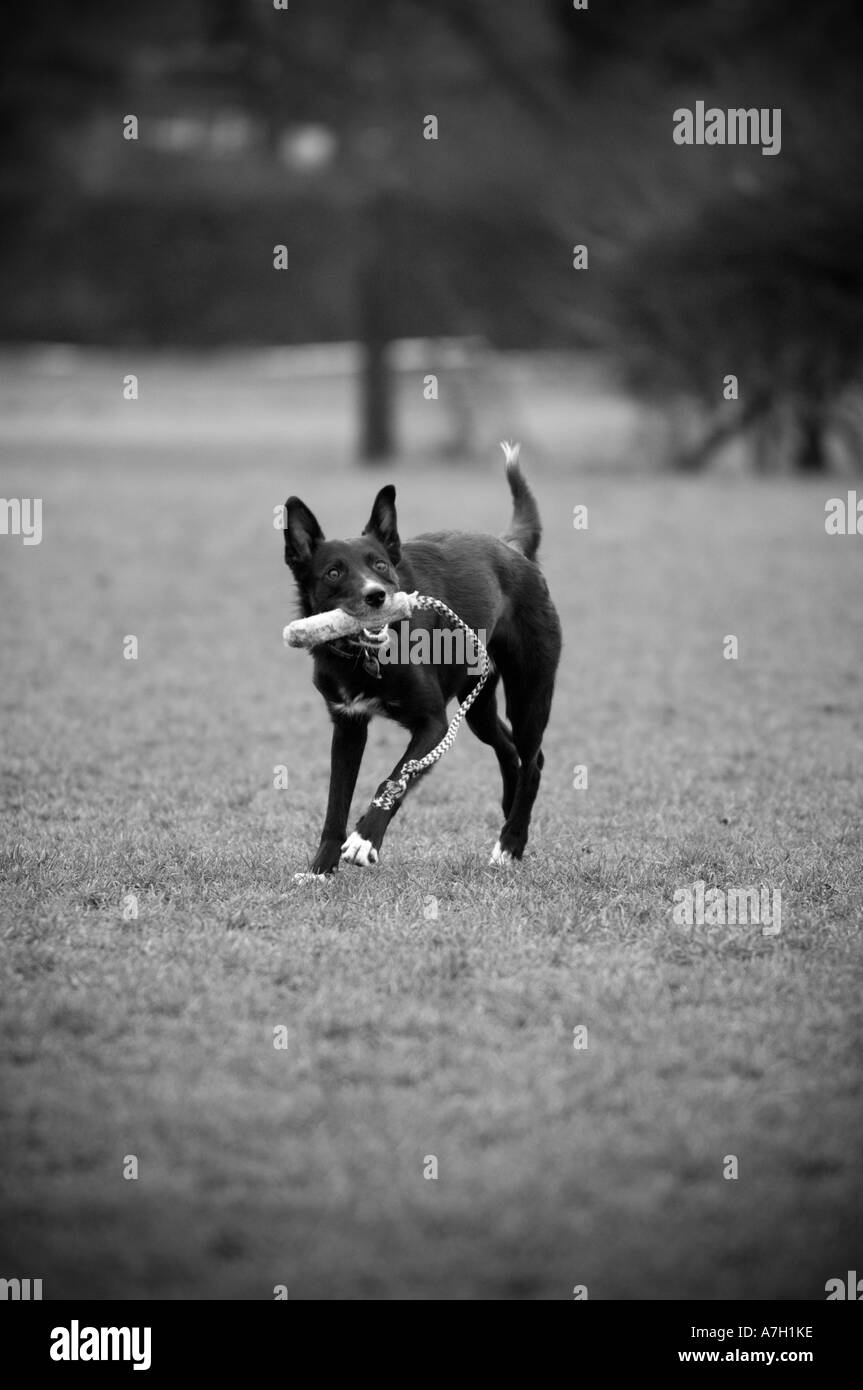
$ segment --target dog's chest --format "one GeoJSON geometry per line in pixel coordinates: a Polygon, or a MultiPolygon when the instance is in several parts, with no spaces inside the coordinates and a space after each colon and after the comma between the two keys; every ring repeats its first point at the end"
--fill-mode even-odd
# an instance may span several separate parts
{"type": "Polygon", "coordinates": [[[404,712],[404,707],[400,692],[392,689],[392,681],[387,677],[372,677],[360,668],[348,670],[333,667],[332,662],[321,663],[316,673],[315,684],[325,699],[332,713],[341,717],[366,719],[378,715],[400,721],[404,712]]]}
{"type": "Polygon", "coordinates": [[[383,691],[379,694],[364,690],[352,689],[343,682],[338,682],[337,687],[328,698],[328,703],[334,712],[346,717],[368,718],[378,715],[398,721],[402,713],[402,706],[383,691]]]}
{"type": "Polygon", "coordinates": [[[341,715],[365,718],[384,712],[383,702],[377,697],[360,694],[351,694],[345,690],[341,690],[339,699],[330,701],[332,709],[341,715]]]}

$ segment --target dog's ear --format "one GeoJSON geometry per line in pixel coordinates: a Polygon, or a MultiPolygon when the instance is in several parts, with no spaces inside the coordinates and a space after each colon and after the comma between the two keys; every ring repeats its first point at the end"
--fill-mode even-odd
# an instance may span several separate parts
{"type": "Polygon", "coordinates": [[[284,534],[285,544],[285,561],[295,572],[304,570],[308,566],[315,548],[324,538],[322,530],[312,512],[298,497],[292,496],[286,501],[284,534]]]}
{"type": "Polygon", "coordinates": [[[393,565],[397,565],[401,557],[401,542],[398,534],[395,504],[395,487],[388,484],[380,490],[374,502],[370,518],[364,529],[363,534],[370,534],[382,542],[393,565]]]}

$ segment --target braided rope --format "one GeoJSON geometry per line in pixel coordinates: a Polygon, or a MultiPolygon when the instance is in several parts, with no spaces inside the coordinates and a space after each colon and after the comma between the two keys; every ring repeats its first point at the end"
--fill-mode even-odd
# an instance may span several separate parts
{"type": "Polygon", "coordinates": [[[411,759],[403,765],[400,778],[387,780],[383,789],[371,804],[383,810],[391,810],[398,800],[406,794],[410,779],[429,768],[445,754],[454,742],[463,719],[485,684],[492,668],[487,650],[474,631],[450,608],[442,601],[429,596],[417,595],[413,604],[414,608],[431,609],[447,617],[473,640],[480,657],[480,679],[457,710],[448,727],[446,734],[434,748],[420,759],[411,759]]]}

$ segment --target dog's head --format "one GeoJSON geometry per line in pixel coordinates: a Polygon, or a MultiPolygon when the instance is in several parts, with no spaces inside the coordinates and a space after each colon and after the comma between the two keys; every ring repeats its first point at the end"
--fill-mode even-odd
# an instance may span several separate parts
{"type": "Polygon", "coordinates": [[[389,485],[379,490],[370,517],[360,538],[341,541],[327,541],[312,511],[297,497],[288,498],[285,509],[285,559],[296,581],[304,617],[340,607],[355,617],[372,623],[394,593],[401,588],[396,571],[401,555],[395,508],[395,487],[389,485]]]}

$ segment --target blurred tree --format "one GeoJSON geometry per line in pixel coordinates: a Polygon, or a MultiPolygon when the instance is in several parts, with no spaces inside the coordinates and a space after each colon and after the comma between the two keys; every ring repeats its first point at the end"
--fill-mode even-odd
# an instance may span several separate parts
{"type": "Polygon", "coordinates": [[[570,80],[585,80],[599,64],[607,86],[632,81],[633,112],[643,100],[637,83],[647,73],[646,146],[654,151],[648,191],[639,199],[639,179],[630,168],[627,226],[616,220],[609,236],[619,249],[597,313],[598,341],[623,371],[625,380],[639,395],[687,418],[693,401],[701,406],[700,428],[687,430],[675,461],[689,470],[704,467],[730,440],[754,432],[756,465],[778,446],[796,469],[812,472],[828,466],[831,439],[844,434],[851,455],[861,452],[856,411],[848,405],[863,376],[863,252],[859,235],[863,203],[857,174],[863,154],[863,115],[859,100],[859,74],[863,52],[863,12],[855,0],[829,0],[815,8],[803,0],[665,5],[658,11],[627,3],[605,10],[597,27],[580,29],[564,0],[551,2],[568,44],[570,80]],[[698,98],[707,105],[781,108],[783,139],[780,155],[767,159],[751,148],[670,149],[670,117],[677,105],[692,108],[698,98]],[[728,372],[740,379],[740,402],[725,402],[721,385],[728,372]],[[665,120],[664,148],[650,130],[659,98],[665,120]]]}
{"type": "Polygon", "coordinates": [[[455,333],[472,327],[456,289],[456,272],[445,243],[428,251],[418,238],[406,236],[410,206],[456,217],[461,210],[485,206],[504,188],[532,183],[527,171],[537,164],[537,130],[519,128],[501,151],[501,107],[527,108],[532,117],[549,122],[566,107],[543,78],[550,65],[550,52],[534,41],[548,28],[541,13],[521,12],[515,25],[502,23],[500,7],[485,0],[435,0],[317,0],[313,7],[292,11],[291,25],[277,28],[248,21],[252,11],[260,17],[260,0],[229,0],[233,14],[244,13],[232,28],[248,47],[241,67],[261,74],[263,52],[279,56],[246,91],[275,132],[289,120],[321,121],[335,130],[340,151],[341,202],[353,231],[355,330],[362,349],[360,454],[371,462],[395,452],[389,346],[398,335],[423,266],[455,333]],[[436,140],[424,139],[424,120],[431,113],[440,120],[443,157],[435,155],[436,140]]]}

